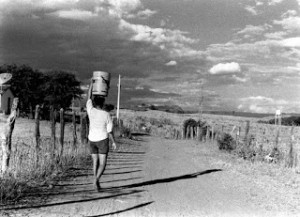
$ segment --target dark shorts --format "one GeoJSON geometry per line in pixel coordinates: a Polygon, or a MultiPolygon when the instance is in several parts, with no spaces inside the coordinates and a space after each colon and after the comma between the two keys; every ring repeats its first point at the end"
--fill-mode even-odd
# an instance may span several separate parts
{"type": "Polygon", "coordinates": [[[90,150],[91,154],[107,154],[109,150],[109,140],[108,138],[100,141],[95,142],[89,141],[90,150]]]}

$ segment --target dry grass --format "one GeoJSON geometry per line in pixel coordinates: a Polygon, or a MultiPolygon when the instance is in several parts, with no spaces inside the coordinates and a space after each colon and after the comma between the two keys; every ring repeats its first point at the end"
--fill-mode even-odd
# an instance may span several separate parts
{"type": "Polygon", "coordinates": [[[60,148],[58,139],[59,135],[59,125],[56,126],[57,136],[56,145],[57,147],[55,152],[52,151],[53,143],[50,137],[50,122],[42,121],[40,127],[41,131],[40,148],[39,153],[36,152],[33,134],[34,124],[34,120],[22,119],[21,118],[16,121],[15,129],[13,133],[12,152],[9,171],[2,177],[0,179],[0,203],[7,204],[25,202],[29,201],[21,201],[27,194],[38,189],[50,187],[53,181],[58,179],[63,175],[65,171],[72,167],[75,167],[87,161],[89,156],[87,146],[78,141],[76,147],[73,146],[72,135],[72,126],[68,124],[65,127],[65,139],[63,153],[59,158],[60,148]]]}
{"type": "MultiPolygon", "coordinates": [[[[58,178],[69,168],[87,161],[88,154],[86,146],[79,141],[77,148],[73,147],[72,142],[72,126],[67,124],[65,128],[65,145],[63,154],[59,162],[56,156],[61,152],[57,148],[54,156],[51,150],[52,144],[50,137],[50,123],[46,121],[41,121],[40,126],[41,136],[41,150],[38,156],[36,153],[33,137],[34,131],[34,124],[33,120],[23,119],[17,119],[15,129],[13,135],[13,142],[11,162],[11,167],[9,173],[0,180],[0,202],[5,202],[9,201],[14,202],[19,201],[27,192],[42,186],[49,186],[49,183],[58,178]],[[41,157],[37,163],[37,156],[41,157]]],[[[295,139],[291,141],[290,128],[282,126],[279,130],[279,137],[276,137],[276,127],[269,125],[256,123],[258,119],[250,118],[243,118],[230,116],[208,115],[203,114],[200,120],[214,126],[216,131],[220,131],[222,127],[224,133],[229,133],[236,139],[235,132],[232,133],[233,126],[241,127],[242,131],[239,137],[243,138],[245,131],[246,121],[250,119],[250,129],[249,136],[253,138],[251,145],[244,146],[242,139],[238,144],[236,153],[240,152],[246,156],[246,159],[252,159],[252,164],[246,161],[245,165],[250,165],[254,169],[258,169],[261,164],[267,162],[265,156],[272,153],[276,147],[279,154],[279,161],[271,161],[270,168],[282,168],[279,170],[286,170],[286,165],[293,168],[289,170],[298,171],[300,158],[299,154],[300,128],[294,128],[295,139]]],[[[126,135],[132,132],[148,133],[155,136],[173,139],[180,139],[182,127],[185,120],[192,118],[199,121],[199,114],[175,114],[158,111],[137,112],[126,110],[121,110],[120,116],[124,123],[124,131],[126,135]]],[[[59,125],[57,125],[57,138],[59,138],[59,125]]],[[[0,122],[0,133],[3,126],[0,122]]],[[[56,145],[60,144],[57,140],[56,145]]],[[[79,138],[79,130],[77,134],[79,138]]]]}
{"type": "MultiPolygon", "coordinates": [[[[214,127],[214,132],[220,135],[222,133],[228,133],[236,140],[238,139],[235,152],[240,157],[254,161],[263,161],[288,166],[300,171],[300,127],[294,127],[292,138],[291,127],[285,126],[278,126],[266,124],[256,123],[261,119],[257,118],[251,118],[231,116],[227,116],[208,114],[203,114],[201,117],[201,121],[205,122],[209,125],[214,127]],[[250,127],[248,137],[252,143],[245,144],[245,138],[247,121],[250,121],[250,127]],[[237,131],[240,127],[241,131],[239,136],[237,138],[237,131]]],[[[121,110],[121,114],[120,116],[124,121],[125,124],[129,125],[131,129],[138,130],[143,128],[148,130],[153,135],[168,138],[176,138],[175,134],[179,132],[179,139],[180,137],[184,121],[191,118],[197,121],[200,119],[199,114],[176,114],[158,111],[141,111],[121,110]]]]}

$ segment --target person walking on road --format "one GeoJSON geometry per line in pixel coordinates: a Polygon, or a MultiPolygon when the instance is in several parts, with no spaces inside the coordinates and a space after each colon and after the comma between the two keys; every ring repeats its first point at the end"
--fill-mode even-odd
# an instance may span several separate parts
{"type": "Polygon", "coordinates": [[[88,99],[86,104],[87,112],[90,124],[88,137],[89,141],[89,145],[93,161],[94,181],[95,188],[99,191],[101,190],[100,179],[105,169],[107,161],[107,155],[109,151],[109,139],[111,140],[113,149],[116,149],[116,145],[115,140],[113,134],[113,123],[110,115],[107,111],[103,110],[104,103],[106,98],[96,95],[92,96],[92,92],[93,80],[91,82],[88,93],[88,99]]]}

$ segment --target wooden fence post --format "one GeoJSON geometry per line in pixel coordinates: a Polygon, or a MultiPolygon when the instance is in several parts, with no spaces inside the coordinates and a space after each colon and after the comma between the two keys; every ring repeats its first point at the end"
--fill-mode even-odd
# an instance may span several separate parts
{"type": "Polygon", "coordinates": [[[240,134],[241,130],[241,128],[239,125],[236,135],[236,147],[238,147],[239,143],[240,134]]]}
{"type": "Polygon", "coordinates": [[[187,126],[184,131],[184,139],[188,139],[189,135],[189,130],[188,126],[187,126]]]}
{"type": "Polygon", "coordinates": [[[174,127],[172,130],[172,139],[175,139],[176,137],[176,129],[174,127]]]}
{"type": "Polygon", "coordinates": [[[84,144],[86,143],[86,117],[84,113],[81,113],[80,116],[80,125],[81,139],[81,143],[84,144]]]}
{"type": "Polygon", "coordinates": [[[190,126],[190,138],[193,139],[194,139],[194,127],[192,126],[190,126]]]}
{"type": "Polygon", "coordinates": [[[73,111],[72,116],[73,130],[73,148],[75,148],[76,150],[77,146],[77,139],[76,124],[76,115],[75,111],[73,111]]]}
{"type": "Polygon", "coordinates": [[[294,165],[295,161],[294,163],[294,149],[293,145],[294,141],[294,135],[293,130],[294,132],[294,126],[292,126],[291,131],[291,135],[288,148],[286,159],[286,167],[290,167],[291,168],[297,165],[294,165]]]}
{"type": "Polygon", "coordinates": [[[249,137],[250,125],[250,121],[248,120],[247,119],[245,132],[245,136],[244,140],[247,146],[249,145],[249,137]]]}
{"type": "Polygon", "coordinates": [[[61,147],[60,154],[60,160],[61,158],[63,153],[64,143],[64,110],[62,107],[60,110],[60,143],[61,147]]]}
{"type": "Polygon", "coordinates": [[[55,111],[53,106],[51,106],[50,109],[50,114],[51,128],[51,132],[52,148],[51,146],[52,150],[51,149],[53,156],[55,156],[56,148],[56,129],[55,124],[56,126],[56,118],[55,111]]]}
{"type": "Polygon", "coordinates": [[[86,133],[85,137],[86,139],[85,143],[88,143],[89,127],[89,119],[88,115],[85,116],[86,122],[85,121],[86,125],[86,133]]]}
{"type": "Polygon", "coordinates": [[[17,110],[19,99],[14,97],[13,102],[11,109],[11,112],[8,118],[4,128],[4,133],[1,137],[1,142],[3,154],[2,159],[2,168],[1,173],[3,174],[7,171],[9,167],[9,163],[11,154],[12,136],[13,131],[15,123],[17,112],[17,110]]]}
{"type": "Polygon", "coordinates": [[[214,139],[214,126],[212,126],[212,127],[211,135],[212,133],[211,138],[212,142],[214,139]]]}
{"type": "Polygon", "coordinates": [[[36,157],[36,166],[40,165],[39,164],[40,147],[40,122],[39,118],[40,114],[40,106],[38,105],[36,105],[35,114],[34,119],[35,117],[35,128],[34,135],[35,141],[36,157]]]}
{"type": "Polygon", "coordinates": [[[200,137],[201,133],[200,135],[200,130],[201,130],[200,126],[197,126],[196,130],[197,132],[197,140],[200,141],[201,140],[200,137]]]}
{"type": "Polygon", "coordinates": [[[277,126],[276,129],[275,145],[275,148],[279,148],[278,147],[280,136],[280,126],[277,126]]]}
{"type": "Polygon", "coordinates": [[[181,133],[182,131],[182,139],[185,139],[185,128],[183,126],[181,133]]]}
{"type": "Polygon", "coordinates": [[[206,126],[206,141],[210,140],[209,139],[209,137],[210,131],[209,126],[206,126]]]}

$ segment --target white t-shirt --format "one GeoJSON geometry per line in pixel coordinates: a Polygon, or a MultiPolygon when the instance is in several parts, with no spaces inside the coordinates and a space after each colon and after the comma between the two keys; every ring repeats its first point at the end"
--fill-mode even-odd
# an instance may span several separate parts
{"type": "Polygon", "coordinates": [[[100,110],[93,107],[92,101],[93,100],[89,99],[86,105],[87,109],[87,113],[89,117],[90,124],[89,131],[88,139],[91,141],[96,142],[108,138],[108,133],[112,132],[113,125],[111,117],[109,113],[103,110],[100,110]]]}

